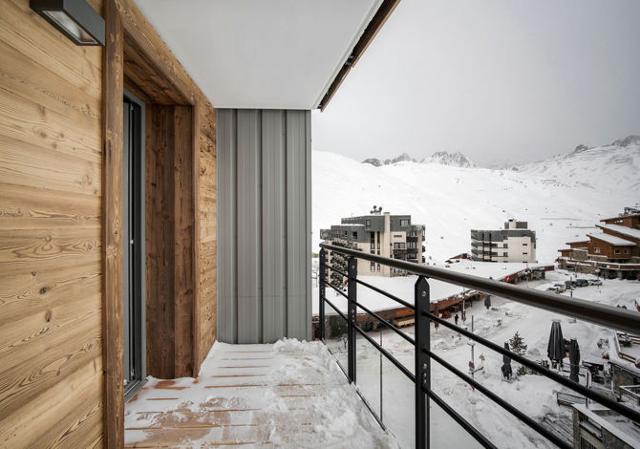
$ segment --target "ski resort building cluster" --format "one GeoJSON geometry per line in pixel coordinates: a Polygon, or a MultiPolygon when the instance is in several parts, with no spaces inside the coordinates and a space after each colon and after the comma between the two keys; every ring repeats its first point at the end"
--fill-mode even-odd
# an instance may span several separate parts
{"type": "Polygon", "coordinates": [[[525,263],[531,263],[536,262],[536,236],[534,231],[528,229],[528,223],[524,221],[518,221],[514,219],[509,219],[504,225],[504,229],[498,230],[471,230],[472,260],[476,261],[510,263],[510,262],[525,263]]]}
{"type": "Polygon", "coordinates": [[[616,277],[630,279],[636,279],[640,274],[640,209],[628,207],[621,214],[615,217],[602,219],[600,224],[596,226],[600,231],[587,234],[585,239],[566,243],[570,248],[559,249],[560,255],[558,261],[561,268],[573,269],[577,271],[597,274],[611,278],[616,277]]]}
{"type": "MultiPolygon", "coordinates": [[[[325,242],[357,249],[369,253],[417,263],[425,262],[423,254],[425,250],[425,226],[420,224],[412,224],[411,215],[392,215],[388,212],[382,212],[382,207],[374,206],[369,215],[342,218],[340,225],[333,225],[328,229],[320,230],[321,239],[325,242]]],[[[358,260],[358,273],[370,275],[388,276],[403,275],[402,271],[372,262],[358,260]]]]}

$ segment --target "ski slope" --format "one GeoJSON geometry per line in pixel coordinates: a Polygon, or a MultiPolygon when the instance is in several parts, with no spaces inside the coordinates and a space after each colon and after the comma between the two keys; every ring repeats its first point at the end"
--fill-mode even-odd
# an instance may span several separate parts
{"type": "Polygon", "coordinates": [[[426,255],[428,261],[440,262],[456,254],[470,251],[470,229],[499,229],[509,217],[528,221],[530,228],[537,232],[537,261],[544,264],[553,262],[557,256],[557,250],[570,240],[584,237],[586,233],[594,231],[599,219],[618,214],[624,206],[634,206],[640,199],[640,138],[631,136],[613,144],[592,148],[579,146],[575,151],[546,160],[507,169],[495,169],[476,167],[457,167],[431,162],[424,163],[407,161],[376,167],[334,153],[313,151],[312,169],[313,189],[313,250],[318,250],[319,230],[341,222],[339,218],[367,214],[374,204],[393,214],[411,214],[413,222],[426,225],[426,255]]]}

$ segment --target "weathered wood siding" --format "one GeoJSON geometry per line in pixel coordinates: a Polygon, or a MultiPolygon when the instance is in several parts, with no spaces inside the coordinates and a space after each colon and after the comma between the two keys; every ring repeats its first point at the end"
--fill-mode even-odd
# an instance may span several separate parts
{"type": "MultiPolygon", "coordinates": [[[[189,358],[190,366],[195,374],[216,338],[216,263],[216,231],[215,227],[216,201],[216,179],[215,112],[211,104],[136,6],[132,0],[108,0],[114,2],[121,15],[126,36],[125,43],[125,69],[128,79],[143,90],[134,89],[134,93],[155,105],[176,105],[191,106],[193,132],[190,138],[195,141],[200,155],[187,161],[175,159],[177,174],[176,182],[188,182],[188,165],[197,175],[193,183],[193,194],[192,203],[194,221],[177,223],[179,235],[172,234],[177,246],[174,273],[179,274],[172,286],[177,295],[175,299],[183,318],[173,313],[176,320],[187,319],[184,313],[188,312],[191,318],[190,333],[181,321],[175,325],[174,355],[185,363],[187,351],[193,356],[189,358]],[[188,232],[196,233],[195,247],[186,249],[184,238],[188,232]],[[189,288],[182,288],[187,280],[183,275],[190,272],[195,273],[195,283],[189,288]],[[150,72],[157,72],[153,77],[146,76],[150,72]]],[[[185,375],[184,364],[176,370],[176,375],[185,375]]],[[[189,209],[189,203],[181,202],[175,206],[189,209]]]]}
{"type": "MultiPolygon", "coordinates": [[[[101,301],[102,291],[102,116],[102,49],[98,47],[78,47],[30,10],[28,0],[3,0],[0,9],[0,448],[70,447],[81,448],[102,445],[103,398],[101,301]]],[[[101,1],[91,1],[92,5],[100,12],[101,1]]]]}
{"type": "MultiPolygon", "coordinates": [[[[98,12],[105,7],[119,19],[106,24],[113,52],[106,55],[111,71],[103,69],[103,47],[78,47],[29,9],[29,0],[3,0],[0,9],[0,448],[83,447],[119,447],[122,443],[122,375],[120,322],[120,280],[117,247],[122,224],[117,213],[105,215],[102,211],[119,209],[118,184],[107,172],[122,164],[117,121],[121,113],[121,97],[113,96],[113,107],[105,108],[104,93],[122,91],[124,59],[130,44],[155,58],[151,61],[135,61],[140,64],[152,63],[169,83],[156,78],[158,94],[167,96],[173,109],[171,120],[181,145],[196,144],[196,154],[177,156],[173,162],[173,184],[158,187],[183,190],[187,184],[191,193],[172,198],[179,217],[173,217],[172,234],[167,237],[177,261],[171,288],[175,309],[164,317],[175,325],[173,345],[180,345],[180,352],[174,352],[179,375],[196,372],[215,339],[216,269],[216,197],[215,114],[212,106],[130,0],[88,0],[98,12]]],[[[146,73],[133,65],[129,77],[146,73]]]]}

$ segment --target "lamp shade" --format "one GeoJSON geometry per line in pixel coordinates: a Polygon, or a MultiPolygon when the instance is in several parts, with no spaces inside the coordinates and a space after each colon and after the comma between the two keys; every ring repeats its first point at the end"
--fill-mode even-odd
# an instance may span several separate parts
{"type": "Polygon", "coordinates": [[[30,0],[30,7],[47,21],[71,40],[78,45],[86,46],[91,45],[104,45],[105,39],[105,26],[104,19],[84,0],[30,0]]]}

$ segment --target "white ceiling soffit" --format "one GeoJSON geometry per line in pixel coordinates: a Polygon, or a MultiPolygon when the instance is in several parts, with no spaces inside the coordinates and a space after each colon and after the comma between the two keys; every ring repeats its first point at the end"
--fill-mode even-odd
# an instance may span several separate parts
{"type": "Polygon", "coordinates": [[[383,0],[135,0],[140,9],[216,108],[315,109],[369,22],[383,0]]]}

